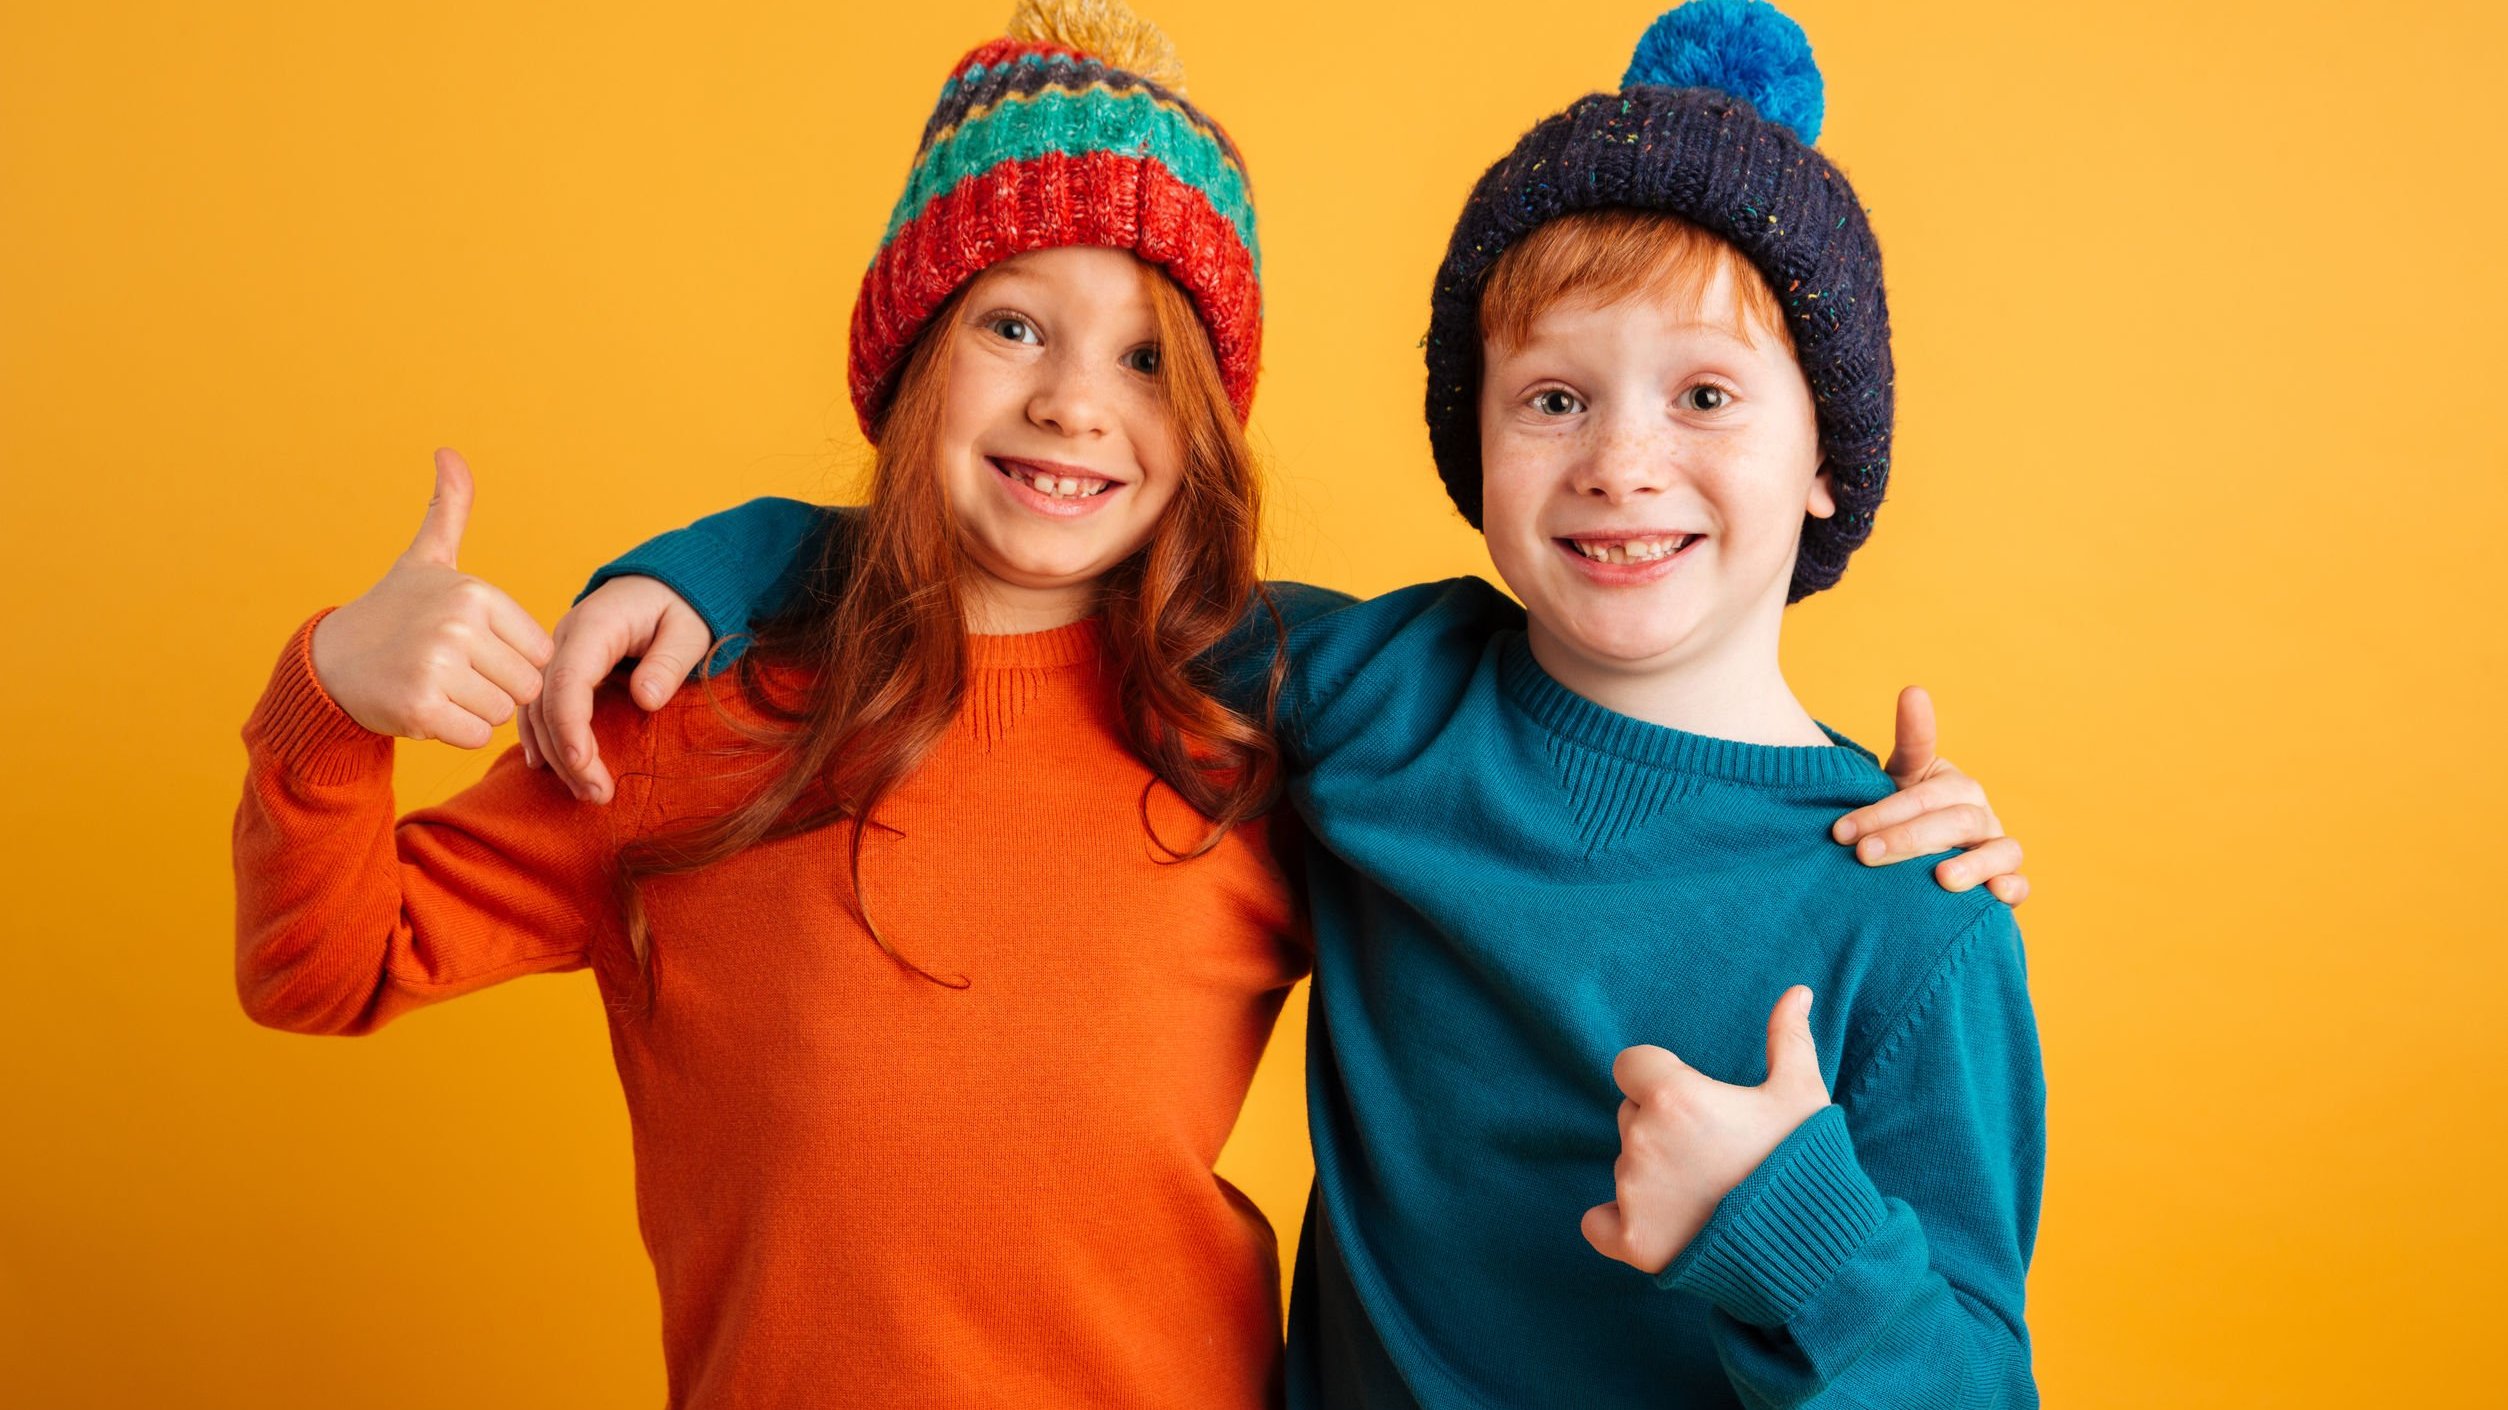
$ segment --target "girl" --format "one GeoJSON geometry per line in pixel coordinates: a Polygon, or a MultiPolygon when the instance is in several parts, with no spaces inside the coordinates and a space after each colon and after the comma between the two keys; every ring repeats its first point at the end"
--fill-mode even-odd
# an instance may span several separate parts
{"type": "Polygon", "coordinates": [[[367,594],[300,627],[245,728],[250,768],[236,825],[239,994],[256,1021],[302,1033],[367,1034],[409,1010],[524,974],[590,968],[600,985],[633,1128],[640,1222],[660,1283],[670,1404],[1258,1405],[1273,1392],[1280,1348],[1279,1270],[1267,1221],[1212,1171],[1284,994],[1308,963],[1261,814],[1276,765],[1268,736],[1199,689],[1187,670],[1254,594],[1255,472],[1241,432],[1260,328],[1239,158],[1218,127],[1176,95],[1154,30],[1078,32],[1035,5],[953,72],[855,323],[854,393],[879,450],[862,548],[844,593],[814,597],[760,640],[731,688],[653,715],[607,699],[593,724],[603,752],[630,770],[616,807],[587,808],[512,751],[451,802],[393,821],[392,735],[476,746],[533,691],[550,645],[519,607],[454,566],[472,484],[460,457],[440,451],[436,497],[411,548],[367,594]]]}

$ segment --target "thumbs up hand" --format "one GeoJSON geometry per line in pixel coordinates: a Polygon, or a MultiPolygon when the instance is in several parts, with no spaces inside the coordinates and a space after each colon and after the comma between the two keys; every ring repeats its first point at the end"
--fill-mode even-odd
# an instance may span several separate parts
{"type": "Polygon", "coordinates": [[[435,491],[415,538],[383,577],[363,595],[326,616],[315,628],[311,644],[313,668],[323,688],[357,722],[373,732],[415,739],[440,739],[467,749],[486,746],[494,727],[513,717],[518,704],[536,697],[552,647],[549,635],[504,592],[457,569],[457,555],[473,497],[472,474],[463,458],[448,448],[435,452],[435,491]]]}
{"type": "Polygon", "coordinates": [[[1709,1078],[1661,1047],[1635,1045],[1617,1054],[1612,1076],[1626,1096],[1617,1114],[1623,1150],[1614,1165],[1615,1199],[1585,1213],[1582,1231],[1596,1250],[1651,1275],[1660,1274],[1706,1225],[1722,1198],[1759,1166],[1798,1126],[1830,1102],[1808,1023],[1813,991],[1798,984],[1781,995],[1769,1017],[1767,1039],[1768,1077],[1757,1087],[1738,1087],[1709,1078]]]}

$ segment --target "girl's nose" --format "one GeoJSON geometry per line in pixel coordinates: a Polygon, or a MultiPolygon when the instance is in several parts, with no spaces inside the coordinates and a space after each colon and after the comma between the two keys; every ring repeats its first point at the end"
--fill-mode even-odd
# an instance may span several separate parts
{"type": "Polygon", "coordinates": [[[1027,408],[1031,422],[1072,438],[1107,431],[1110,405],[1103,384],[1091,369],[1076,365],[1076,361],[1057,358],[1047,361],[1027,408]]]}

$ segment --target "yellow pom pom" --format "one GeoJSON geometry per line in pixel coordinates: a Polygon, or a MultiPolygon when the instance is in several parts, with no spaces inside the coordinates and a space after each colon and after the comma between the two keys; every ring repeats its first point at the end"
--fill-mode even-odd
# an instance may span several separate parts
{"type": "Polygon", "coordinates": [[[1159,28],[1133,13],[1123,0],[1021,0],[1006,31],[1011,39],[1054,44],[1077,50],[1182,94],[1185,71],[1171,41],[1159,28]]]}

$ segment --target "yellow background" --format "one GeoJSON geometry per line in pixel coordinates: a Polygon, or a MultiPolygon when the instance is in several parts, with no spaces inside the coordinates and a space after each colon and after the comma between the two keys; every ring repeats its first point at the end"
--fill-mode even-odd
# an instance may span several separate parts
{"type": "MultiPolygon", "coordinates": [[[[257,1031],[232,1001],[227,827],[241,770],[235,732],[290,627],[377,577],[417,524],[437,443],[464,449],[481,478],[465,563],[552,620],[588,567],[650,532],[757,493],[845,497],[861,462],[841,379],[847,307],[947,64],[1002,22],[1010,0],[910,4],[9,5],[0,24],[0,578],[11,664],[0,841],[0,1400],[12,1405],[650,1405],[660,1393],[655,1296],[633,1222],[627,1129],[589,979],[520,982],[348,1043],[257,1031]]],[[[1858,180],[1889,255],[1904,408],[1891,504],[1843,587],[1794,612],[1787,657],[1798,691],[1827,720],[1882,743],[1898,684],[1936,689],[1950,755],[1981,777],[2033,856],[2027,928],[2051,1085],[2052,1160],[2030,1305],[2044,1390],[2055,1405],[2346,1405],[2496,1398],[2503,1227],[2499,691],[2508,437],[2499,428],[2504,21],[2495,5],[1797,3],[1829,78],[1827,149],[1858,180]]],[[[1469,181],[1533,119],[1616,77],[1651,3],[1424,5],[1152,3],[1254,170],[1269,263],[1269,372],[1258,403],[1275,572],[1363,592],[1485,565],[1430,473],[1417,409],[1428,276],[1469,181]]],[[[1293,1007],[1226,1164],[1277,1218],[1294,1221],[1305,1180],[1293,1007]]],[[[403,802],[434,801],[486,760],[432,745],[402,749],[403,802]]]]}

